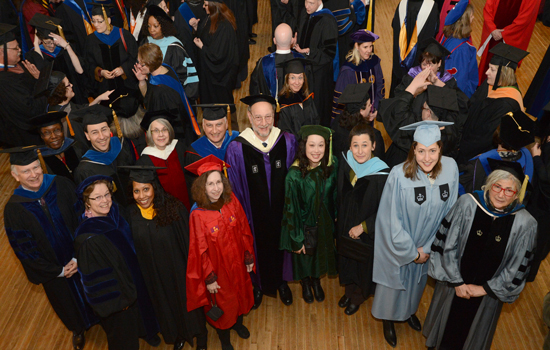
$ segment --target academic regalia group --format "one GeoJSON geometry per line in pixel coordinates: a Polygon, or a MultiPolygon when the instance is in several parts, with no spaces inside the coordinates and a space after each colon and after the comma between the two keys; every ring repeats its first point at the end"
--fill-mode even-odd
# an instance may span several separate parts
{"type": "Polygon", "coordinates": [[[400,0],[393,19],[393,61],[389,99],[376,47],[385,40],[374,33],[374,0],[324,4],[321,0],[283,2],[272,0],[273,46],[257,61],[250,77],[250,95],[236,102],[232,94],[248,76],[249,45],[257,44],[251,26],[257,21],[252,1],[105,1],[89,3],[77,0],[42,5],[26,0],[12,13],[20,22],[0,25],[0,153],[9,153],[12,176],[19,184],[3,210],[8,239],[31,284],[42,284],[52,308],[72,335],[73,349],[84,349],[86,330],[98,323],[104,329],[110,350],[139,349],[141,338],[153,347],[164,342],[179,350],[187,343],[206,350],[209,324],[218,334],[223,349],[231,350],[231,329],[244,339],[250,338],[248,314],[261,307],[264,295],[279,298],[286,307],[295,303],[291,286],[298,286],[305,304],[325,301],[324,276],[337,276],[345,292],[337,303],[346,315],[353,316],[368,298],[373,297],[371,315],[383,324],[383,337],[393,348],[399,344],[394,322],[404,322],[425,336],[428,349],[490,349],[503,303],[516,302],[526,283],[533,281],[550,248],[550,107],[542,65],[525,104],[516,80],[535,21],[526,17],[540,1],[488,0],[485,6],[482,42],[478,52],[471,41],[473,7],[469,1],[400,0]],[[419,305],[429,278],[436,282],[428,314],[417,317],[419,305]],[[247,105],[247,129],[237,123],[235,102],[247,105]],[[478,69],[476,55],[484,55],[478,69]]]}

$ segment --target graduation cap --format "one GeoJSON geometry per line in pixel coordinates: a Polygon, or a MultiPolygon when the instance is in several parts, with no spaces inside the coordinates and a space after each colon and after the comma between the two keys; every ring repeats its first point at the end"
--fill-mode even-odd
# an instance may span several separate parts
{"type": "Polygon", "coordinates": [[[277,64],[277,67],[282,67],[285,75],[292,73],[295,74],[301,74],[305,72],[304,65],[306,64],[310,64],[312,63],[308,60],[304,58],[297,57],[277,64]]]}
{"type": "Polygon", "coordinates": [[[435,143],[441,139],[441,134],[440,127],[442,127],[455,124],[452,122],[434,121],[430,120],[426,120],[407,125],[399,128],[401,130],[415,130],[414,135],[414,141],[419,143],[427,147],[435,143]]]}
{"type": "Polygon", "coordinates": [[[137,112],[139,108],[139,102],[137,98],[128,94],[113,96],[111,93],[108,107],[115,111],[117,117],[126,118],[130,118],[134,116],[137,112]]]}
{"type": "Polygon", "coordinates": [[[12,41],[16,40],[15,36],[13,32],[17,27],[12,25],[1,23],[0,24],[0,45],[3,45],[3,53],[4,61],[3,63],[4,67],[4,71],[7,71],[9,67],[7,60],[7,51],[8,49],[6,44],[12,41]]]}
{"type": "Polygon", "coordinates": [[[156,178],[157,180],[156,170],[165,169],[167,167],[161,167],[142,165],[134,165],[132,166],[118,166],[117,169],[129,169],[130,173],[129,177],[132,181],[143,184],[148,183],[152,183],[156,178]]]}
{"type": "Polygon", "coordinates": [[[370,31],[366,30],[367,29],[363,29],[355,32],[350,35],[350,39],[355,42],[358,43],[373,42],[379,39],[379,36],[370,31]]]}
{"type": "Polygon", "coordinates": [[[427,104],[437,117],[442,117],[446,111],[459,111],[456,91],[453,89],[429,85],[427,89],[427,104]]]}
{"type": "Polygon", "coordinates": [[[372,83],[362,83],[358,84],[348,84],[340,96],[338,100],[338,104],[345,104],[348,112],[352,114],[359,112],[366,102],[370,97],[369,92],[372,86],[372,83]]]}
{"type": "Polygon", "coordinates": [[[112,116],[112,110],[109,108],[99,104],[97,104],[71,112],[71,118],[76,121],[81,123],[86,131],[87,125],[92,125],[99,124],[103,122],[110,123],[112,116]]]}
{"type": "Polygon", "coordinates": [[[155,5],[148,5],[147,8],[147,13],[149,16],[158,17],[162,18],[171,23],[173,22],[169,15],[162,9],[159,6],[155,5]]]}
{"type": "Polygon", "coordinates": [[[331,129],[320,125],[305,125],[300,128],[298,135],[302,140],[306,140],[308,136],[313,135],[318,135],[323,137],[329,144],[329,158],[327,166],[330,166],[332,163],[332,135],[335,131],[331,129]]]}
{"type": "Polygon", "coordinates": [[[113,183],[113,179],[111,177],[103,175],[94,175],[87,178],[81,182],[78,186],[76,190],[77,197],[81,200],[83,200],[83,193],[86,189],[89,186],[96,181],[102,180],[106,180],[108,182],[113,183]]]}
{"type": "Polygon", "coordinates": [[[503,170],[511,174],[519,180],[521,184],[521,189],[519,189],[518,198],[520,202],[523,202],[527,188],[529,184],[529,176],[525,174],[523,170],[521,165],[517,162],[513,161],[497,160],[497,159],[488,158],[488,164],[491,170],[492,171],[499,170],[503,170]]]}
{"type": "MultiPolygon", "coordinates": [[[[419,45],[419,50],[423,53],[427,52],[441,59],[441,65],[439,71],[440,74],[443,75],[445,71],[445,58],[452,53],[442,45],[436,40],[431,37],[422,41],[419,45]]],[[[421,58],[422,60],[422,55],[421,58]]]]}
{"type": "Polygon", "coordinates": [[[260,102],[267,102],[273,105],[277,105],[277,102],[273,96],[265,94],[261,94],[257,95],[252,95],[243,98],[239,100],[247,105],[252,106],[257,103],[260,102]]]}
{"type": "Polygon", "coordinates": [[[6,149],[0,150],[0,153],[6,153],[10,154],[10,164],[12,165],[25,166],[30,164],[37,160],[39,160],[43,173],[47,174],[47,168],[43,158],[40,150],[40,146],[33,145],[31,146],[17,147],[6,149]]]}
{"type": "Polygon", "coordinates": [[[92,5],[91,15],[94,16],[103,16],[107,22],[107,17],[111,17],[111,12],[114,5],[110,4],[95,2],[89,2],[85,3],[88,5],[92,5]]]}
{"type": "Polygon", "coordinates": [[[36,13],[29,22],[29,24],[35,27],[37,32],[41,38],[47,39],[51,38],[49,36],[50,33],[59,34],[64,40],[65,38],[61,24],[61,20],[57,18],[48,16],[41,13],[36,13]]]}
{"type": "Polygon", "coordinates": [[[197,107],[201,107],[203,110],[203,119],[211,121],[217,120],[227,116],[228,120],[228,129],[230,134],[232,132],[231,127],[231,112],[230,107],[235,105],[233,104],[220,104],[214,103],[216,104],[196,104],[192,106],[197,107]]]}
{"type": "Polygon", "coordinates": [[[152,5],[159,6],[162,1],[165,1],[163,0],[148,0],[146,3],[146,7],[148,7],[152,5]]]}
{"type": "Polygon", "coordinates": [[[41,128],[53,125],[62,123],[62,119],[67,117],[67,113],[62,111],[52,111],[33,117],[29,120],[29,124],[30,124],[39,132],[41,128]]]}
{"type": "Polygon", "coordinates": [[[204,173],[209,171],[216,170],[221,172],[223,171],[226,175],[226,169],[231,167],[230,165],[215,156],[211,154],[185,167],[185,169],[196,175],[200,176],[204,173]]]}
{"type": "Polygon", "coordinates": [[[496,90],[500,79],[501,67],[509,67],[515,71],[520,61],[530,53],[502,42],[501,42],[488,51],[493,54],[493,56],[490,61],[491,64],[499,66],[497,72],[492,90],[496,90]]]}
{"type": "Polygon", "coordinates": [[[40,73],[38,80],[35,84],[33,92],[34,97],[37,98],[43,96],[47,96],[49,97],[58,86],[67,76],[63,73],[58,71],[52,71],[54,62],[46,63],[40,73]]]}
{"type": "Polygon", "coordinates": [[[468,0],[460,0],[448,13],[445,19],[444,25],[447,26],[447,25],[451,25],[458,21],[461,18],[465,11],[470,1],[468,0]]]}
{"type": "Polygon", "coordinates": [[[508,112],[501,120],[499,138],[505,143],[507,147],[510,147],[514,150],[519,150],[535,141],[535,122],[526,114],[521,111],[517,111],[515,112],[508,112]]]}
{"type": "Polygon", "coordinates": [[[151,111],[147,111],[144,116],[140,124],[140,125],[144,130],[148,130],[151,123],[156,120],[161,118],[168,120],[171,124],[178,120],[178,109],[166,110],[151,111]]]}

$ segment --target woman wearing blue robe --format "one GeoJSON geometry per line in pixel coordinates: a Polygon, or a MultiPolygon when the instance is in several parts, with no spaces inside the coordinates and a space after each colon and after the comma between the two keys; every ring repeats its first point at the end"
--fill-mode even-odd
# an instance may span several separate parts
{"type": "Polygon", "coordinates": [[[373,87],[371,93],[372,113],[378,109],[379,101],[385,97],[385,84],[383,74],[380,63],[380,59],[377,55],[373,53],[374,49],[373,45],[379,36],[367,30],[360,30],[350,35],[351,40],[355,42],[353,49],[346,55],[346,61],[341,68],[336,82],[333,100],[332,117],[333,120],[342,113],[345,105],[338,103],[338,99],[348,84],[371,83],[373,87]]]}
{"type": "Polygon", "coordinates": [[[444,34],[440,42],[451,54],[445,58],[445,63],[446,71],[456,79],[458,88],[470,98],[477,88],[479,81],[478,69],[476,55],[476,48],[473,46],[470,35],[472,30],[471,25],[474,18],[474,9],[468,0],[461,0],[448,14],[445,20],[444,34]]]}
{"type": "Polygon", "coordinates": [[[384,336],[387,342],[395,347],[397,342],[393,321],[406,321],[414,330],[421,331],[421,323],[415,315],[427,281],[428,266],[427,262],[431,252],[431,245],[441,221],[456,202],[458,191],[458,170],[455,160],[442,155],[441,126],[449,125],[449,122],[423,121],[402,128],[415,131],[414,138],[407,160],[403,163],[394,167],[390,173],[383,191],[378,211],[385,215],[377,215],[375,224],[376,238],[374,246],[373,282],[377,283],[372,311],[373,316],[383,320],[384,336]]]}
{"type": "Polygon", "coordinates": [[[137,90],[137,81],[135,77],[132,73],[132,68],[136,62],[137,56],[137,44],[135,39],[129,31],[111,25],[111,20],[106,13],[110,10],[103,7],[105,6],[94,6],[92,13],[92,23],[97,31],[87,36],[85,45],[84,62],[85,60],[84,71],[89,77],[91,83],[89,87],[93,96],[97,96],[106,91],[111,90],[115,90],[114,97],[128,92],[137,90]]]}

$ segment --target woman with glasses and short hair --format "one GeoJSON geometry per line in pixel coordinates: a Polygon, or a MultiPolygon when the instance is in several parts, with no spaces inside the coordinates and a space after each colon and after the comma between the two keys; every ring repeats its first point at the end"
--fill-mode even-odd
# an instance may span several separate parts
{"type": "Polygon", "coordinates": [[[525,285],[530,269],[536,242],[537,223],[522,204],[528,183],[520,165],[516,162],[488,159],[492,171],[481,190],[461,196],[442,222],[433,244],[430,260],[429,275],[437,280],[431,304],[425,322],[424,334],[427,338],[426,346],[439,349],[490,349],[503,303],[512,303],[518,298],[525,285]]]}

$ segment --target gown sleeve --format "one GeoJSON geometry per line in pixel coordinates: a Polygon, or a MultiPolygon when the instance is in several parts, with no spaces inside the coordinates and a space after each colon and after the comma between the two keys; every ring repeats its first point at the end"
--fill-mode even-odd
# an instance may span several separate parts
{"type": "Polygon", "coordinates": [[[320,41],[317,46],[310,47],[310,55],[307,57],[318,66],[323,66],[332,62],[336,54],[338,34],[338,29],[336,21],[332,16],[325,16],[321,23],[319,23],[320,29],[319,38],[320,36],[320,41]]]}
{"type": "MultiPolygon", "coordinates": [[[[373,104],[375,110],[377,110],[380,101],[385,98],[385,82],[382,69],[380,63],[374,67],[375,83],[374,85],[376,90],[375,92],[375,96],[374,101],[371,101],[373,104]]],[[[476,73],[477,75],[477,71],[476,69],[476,73]]]]}
{"type": "Polygon", "coordinates": [[[293,251],[297,251],[301,249],[304,241],[303,227],[304,223],[302,219],[302,211],[299,196],[300,187],[299,183],[301,175],[301,172],[295,168],[292,168],[287,175],[285,182],[285,203],[284,207],[281,232],[280,247],[281,250],[293,251]]]}
{"type": "MultiPolygon", "coordinates": [[[[137,43],[133,35],[128,31],[122,28],[122,34],[126,43],[127,48],[126,53],[127,55],[125,60],[121,63],[121,67],[124,71],[123,79],[126,80],[126,78],[134,75],[132,70],[137,60],[138,48],[137,43]]],[[[123,48],[125,47],[121,42],[123,48]]],[[[120,59],[122,60],[123,55],[120,59]]]]}
{"type": "MultiPolygon", "coordinates": [[[[232,196],[232,201],[234,201],[234,205],[237,219],[239,226],[239,232],[241,232],[242,245],[244,249],[245,254],[244,259],[246,265],[246,259],[251,258],[254,263],[256,262],[254,254],[254,239],[247,219],[246,215],[242,206],[233,193],[232,196]]],[[[256,266],[254,266],[253,271],[256,272],[256,266]]]]}

